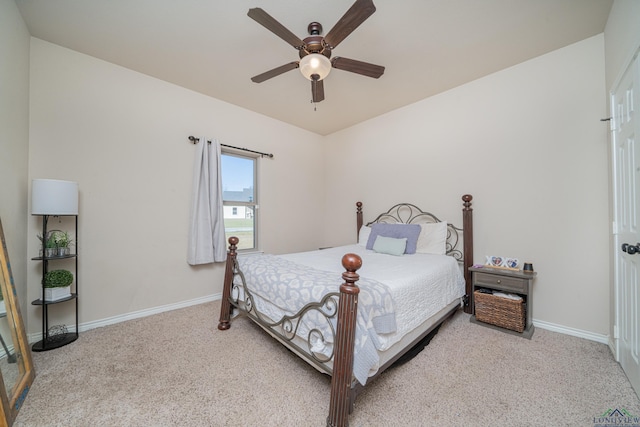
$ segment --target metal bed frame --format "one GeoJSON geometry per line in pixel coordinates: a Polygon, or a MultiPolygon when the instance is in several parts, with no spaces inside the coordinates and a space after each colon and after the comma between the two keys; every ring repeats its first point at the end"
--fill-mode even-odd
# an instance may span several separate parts
{"type": "MultiPolygon", "coordinates": [[[[364,387],[352,377],[356,320],[359,288],[356,283],[359,278],[357,271],[362,265],[362,259],[356,254],[343,255],[342,262],[345,271],[342,275],[344,282],[336,292],[326,294],[320,301],[307,304],[295,314],[274,321],[256,309],[253,295],[247,286],[244,275],[238,266],[237,257],[238,237],[230,237],[218,330],[230,329],[233,309],[248,317],[316,369],[332,377],[329,415],[327,419],[327,427],[348,426],[348,418],[357,395],[364,387]],[[332,353],[328,355],[316,353],[311,350],[313,339],[325,340],[322,332],[316,329],[309,331],[305,341],[296,336],[301,321],[311,311],[327,322],[331,331],[333,343],[332,353]]],[[[463,195],[463,227],[459,228],[451,224],[447,224],[446,254],[453,257],[462,264],[466,283],[463,301],[464,311],[470,313],[471,278],[469,269],[473,260],[472,195],[463,195]]],[[[400,223],[405,224],[442,222],[435,216],[407,202],[396,205],[366,225],[377,223],[400,223]]],[[[377,376],[421,341],[458,309],[457,304],[447,311],[432,325],[379,369],[377,376]]],[[[357,234],[363,226],[362,202],[356,202],[357,234]]]]}

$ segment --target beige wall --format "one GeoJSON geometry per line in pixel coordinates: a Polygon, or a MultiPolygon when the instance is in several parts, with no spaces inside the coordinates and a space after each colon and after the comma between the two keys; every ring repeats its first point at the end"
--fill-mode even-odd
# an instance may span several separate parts
{"type": "Polygon", "coordinates": [[[384,115],[327,137],[325,142],[327,227],[325,244],[346,243],[355,240],[350,213],[356,200],[364,201],[366,220],[395,203],[412,202],[461,226],[461,197],[465,192],[474,195],[474,261],[482,264],[486,255],[513,256],[533,264],[538,273],[533,292],[533,317],[540,324],[550,327],[558,326],[594,334],[603,339],[609,332],[609,299],[607,149],[607,127],[598,120],[606,115],[603,35],[599,35],[384,115]]]}
{"type": "Polygon", "coordinates": [[[27,261],[27,245],[25,237],[27,228],[28,170],[29,72],[29,33],[13,0],[0,0],[0,184],[0,214],[7,244],[15,286],[23,315],[28,306],[26,281],[27,261]]]}
{"type": "MultiPolygon", "coordinates": [[[[188,135],[217,137],[226,143],[275,153],[275,160],[261,160],[261,217],[263,250],[280,253],[354,241],[354,202],[363,200],[366,218],[398,201],[412,201],[455,223],[460,221],[461,195],[467,192],[474,194],[477,263],[490,254],[515,256],[533,263],[539,275],[534,286],[534,318],[541,323],[605,335],[609,333],[609,305],[607,132],[598,119],[607,116],[603,34],[586,40],[324,138],[204,96],[36,39],[31,39],[31,110],[28,163],[26,157],[27,124],[25,67],[29,60],[26,29],[12,1],[1,0],[0,49],[10,49],[22,71],[0,72],[0,81],[21,89],[0,101],[3,111],[23,111],[1,126],[3,151],[10,140],[11,162],[1,161],[4,180],[22,180],[17,189],[2,189],[3,198],[15,201],[21,213],[9,212],[27,242],[16,242],[23,270],[28,272],[29,300],[37,297],[39,274],[36,264],[21,261],[37,252],[38,220],[28,215],[29,179],[46,177],[77,180],[80,184],[81,324],[160,306],[210,297],[221,290],[221,266],[189,267],[185,261],[188,206],[194,148],[185,140],[188,135]]],[[[39,310],[28,306],[28,332],[39,333],[39,310]]],[[[633,1],[615,1],[612,16],[626,17],[626,8],[637,9],[633,1]]],[[[607,82],[610,80],[609,33],[607,28],[607,82]]],[[[0,205],[3,220],[7,206],[0,205]]]]}
{"type": "MultiPolygon", "coordinates": [[[[187,231],[195,148],[187,139],[188,135],[216,137],[223,143],[274,153],[274,158],[259,161],[261,238],[264,250],[276,253],[313,249],[320,242],[321,230],[308,224],[320,224],[323,204],[322,141],[320,136],[179,87],[34,38],[31,42],[31,110],[29,156],[30,178],[51,178],[78,181],[80,190],[80,323],[84,324],[165,305],[211,297],[222,290],[223,264],[193,267],[186,264],[187,231]]],[[[36,262],[28,268],[29,298],[38,298],[40,273],[36,262]]],[[[35,255],[38,249],[39,218],[29,219],[28,252],[35,255]]],[[[29,333],[40,332],[40,311],[33,307],[29,312],[29,333]]],[[[70,312],[61,323],[74,324],[70,312]]]]}

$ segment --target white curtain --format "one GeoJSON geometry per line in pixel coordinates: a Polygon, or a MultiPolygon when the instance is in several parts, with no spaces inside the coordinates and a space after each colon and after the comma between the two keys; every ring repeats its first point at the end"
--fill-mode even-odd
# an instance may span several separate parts
{"type": "Polygon", "coordinates": [[[215,262],[222,262],[226,260],[225,234],[223,212],[221,173],[221,147],[219,142],[215,139],[210,142],[205,138],[200,137],[194,163],[194,173],[187,262],[191,265],[203,264],[215,262]]]}

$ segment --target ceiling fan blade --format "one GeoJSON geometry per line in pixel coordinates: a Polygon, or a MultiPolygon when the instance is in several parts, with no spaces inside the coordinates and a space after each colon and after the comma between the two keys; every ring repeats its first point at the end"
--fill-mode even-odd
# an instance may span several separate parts
{"type": "Polygon", "coordinates": [[[305,46],[304,42],[261,8],[253,8],[248,11],[247,15],[254,20],[297,49],[301,49],[305,46]]]}
{"type": "Polygon", "coordinates": [[[385,68],[386,67],[373,64],[342,57],[336,57],[331,60],[333,68],[339,69],[355,73],[374,78],[378,78],[384,74],[385,68]]]}
{"type": "Polygon", "coordinates": [[[256,83],[260,83],[284,73],[293,69],[298,68],[298,62],[291,62],[275,68],[261,74],[255,76],[250,79],[256,83]]]}
{"type": "Polygon", "coordinates": [[[325,98],[324,93],[323,80],[312,80],[311,82],[312,96],[312,101],[315,103],[323,101],[325,98]]]}
{"type": "Polygon", "coordinates": [[[351,7],[340,19],[328,33],[324,37],[325,42],[333,49],[361,24],[373,14],[376,10],[372,0],[357,0],[351,7]]]}

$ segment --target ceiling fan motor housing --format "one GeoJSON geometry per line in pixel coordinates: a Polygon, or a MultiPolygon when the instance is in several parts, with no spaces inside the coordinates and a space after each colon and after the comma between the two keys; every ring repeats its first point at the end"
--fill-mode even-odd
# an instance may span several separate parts
{"type": "Polygon", "coordinates": [[[322,30],[322,25],[317,22],[313,22],[308,25],[308,32],[310,36],[304,39],[305,47],[298,52],[301,59],[308,54],[317,53],[322,54],[328,58],[332,57],[331,56],[331,48],[324,42],[324,38],[325,37],[321,36],[322,30]]]}

